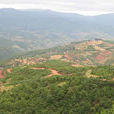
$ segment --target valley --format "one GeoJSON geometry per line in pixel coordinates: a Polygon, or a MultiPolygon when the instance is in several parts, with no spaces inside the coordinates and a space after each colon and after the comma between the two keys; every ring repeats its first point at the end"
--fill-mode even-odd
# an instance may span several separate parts
{"type": "Polygon", "coordinates": [[[0,23],[1,21],[0,28],[0,61],[4,61],[22,53],[35,50],[38,49],[46,49],[61,45],[62,46],[68,44],[72,42],[77,42],[85,40],[101,39],[106,40],[114,40],[114,34],[113,32],[114,24],[110,24],[113,23],[114,15],[114,14],[110,14],[97,16],[85,16],[77,14],[65,13],[56,12],[48,10],[19,10],[8,8],[2,8],[4,9],[0,9],[0,23]],[[105,23],[109,23],[108,25],[105,23]],[[103,19],[106,18],[106,20],[103,19]]]}

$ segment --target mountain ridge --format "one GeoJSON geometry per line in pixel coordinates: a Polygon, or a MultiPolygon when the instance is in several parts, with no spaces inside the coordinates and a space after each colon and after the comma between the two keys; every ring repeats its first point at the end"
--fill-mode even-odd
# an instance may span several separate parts
{"type": "MultiPolygon", "coordinates": [[[[88,16],[83,16],[78,14],[64,13],[57,12],[44,10],[34,10],[30,11],[26,10],[26,11],[11,9],[0,9],[0,40],[10,42],[5,48],[3,47],[0,48],[1,52],[0,55],[0,59],[3,60],[8,55],[3,52],[7,49],[8,49],[8,51],[12,53],[10,57],[19,53],[21,53],[38,49],[44,49],[53,47],[69,43],[75,41],[89,40],[98,38],[103,39],[114,40],[114,36],[113,27],[114,29],[113,21],[113,17],[111,20],[110,17],[111,14],[99,16],[92,16],[94,17],[88,16]]],[[[4,42],[0,42],[0,45],[5,44],[4,42]]]]}

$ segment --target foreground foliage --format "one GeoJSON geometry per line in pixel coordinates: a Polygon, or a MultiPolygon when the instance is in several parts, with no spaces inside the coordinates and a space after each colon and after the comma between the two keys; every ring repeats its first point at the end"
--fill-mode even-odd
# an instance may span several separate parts
{"type": "Polygon", "coordinates": [[[114,75],[113,71],[114,67],[109,67],[111,68],[105,66],[99,67],[88,67],[76,68],[71,66],[70,63],[67,63],[59,61],[47,61],[47,62],[43,64],[39,64],[32,66],[16,67],[18,68],[13,69],[12,73],[8,74],[8,78],[12,79],[11,80],[8,84],[4,83],[5,86],[9,86],[12,85],[15,87],[11,90],[0,93],[0,113],[3,114],[94,114],[98,113],[105,114],[113,114],[114,112],[114,82],[112,79],[114,75]],[[98,75],[102,75],[102,78],[87,78],[85,74],[90,69],[92,70],[92,74],[98,75]],[[58,71],[61,75],[59,76],[53,76],[49,78],[45,78],[45,76],[49,75],[51,73],[49,69],[54,69],[58,71]],[[106,81],[100,80],[107,77],[105,76],[107,75],[110,77],[110,80],[107,79],[106,81]],[[33,67],[38,68],[46,68],[42,70],[38,70],[32,69],[33,67]]]}

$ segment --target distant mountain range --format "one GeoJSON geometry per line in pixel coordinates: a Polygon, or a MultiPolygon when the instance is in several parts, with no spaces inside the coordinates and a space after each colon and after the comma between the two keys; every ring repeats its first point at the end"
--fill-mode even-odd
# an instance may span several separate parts
{"type": "Polygon", "coordinates": [[[77,41],[95,39],[97,38],[102,39],[114,40],[114,14],[109,14],[97,16],[84,16],[77,14],[66,13],[62,13],[46,10],[25,10],[5,9],[0,9],[0,60],[6,59],[22,52],[29,51],[37,49],[43,49],[65,44],[70,42],[77,41]]]}

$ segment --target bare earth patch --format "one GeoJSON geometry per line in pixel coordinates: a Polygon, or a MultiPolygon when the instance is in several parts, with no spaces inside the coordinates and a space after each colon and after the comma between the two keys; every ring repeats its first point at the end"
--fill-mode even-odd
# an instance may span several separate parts
{"type": "Polygon", "coordinates": [[[93,41],[89,41],[76,45],[76,49],[80,50],[84,50],[82,49],[86,48],[91,45],[94,46],[97,46],[97,47],[95,47],[95,48],[99,50],[100,49],[101,50],[103,49],[99,48],[98,47],[97,44],[98,45],[103,43],[103,41],[99,40],[95,41],[94,39],[93,41]],[[77,49],[77,47],[78,47],[78,48],[77,49]]]}
{"type": "Polygon", "coordinates": [[[51,72],[52,73],[44,78],[49,78],[56,75],[60,76],[61,74],[57,71],[53,69],[49,69],[51,72]]]}
{"type": "Polygon", "coordinates": [[[94,48],[99,51],[104,51],[106,50],[100,47],[95,45],[94,48]]]}
{"type": "Polygon", "coordinates": [[[55,55],[53,56],[52,56],[49,58],[53,60],[60,59],[64,56],[62,55],[55,55]]]}
{"type": "Polygon", "coordinates": [[[109,58],[102,55],[97,55],[95,58],[96,62],[102,64],[104,64],[108,59],[109,58]]]}
{"type": "Polygon", "coordinates": [[[7,69],[7,72],[10,73],[13,71],[11,69],[7,69]]]}
{"type": "Polygon", "coordinates": [[[113,52],[107,51],[103,51],[102,54],[106,56],[110,56],[112,53],[113,52]]]}
{"type": "Polygon", "coordinates": [[[46,68],[40,68],[39,68],[34,67],[30,69],[34,70],[44,70],[46,68]]]}
{"type": "Polygon", "coordinates": [[[67,83],[66,82],[62,82],[57,85],[59,86],[63,86],[67,83]]]}
{"type": "Polygon", "coordinates": [[[77,64],[72,64],[73,67],[85,67],[83,65],[77,64]]]}
{"type": "Polygon", "coordinates": [[[2,70],[0,70],[0,78],[3,79],[4,77],[2,73],[2,70]]]}

